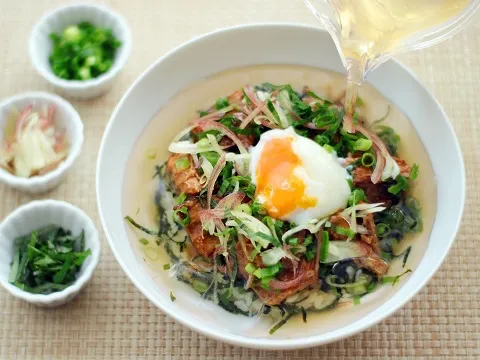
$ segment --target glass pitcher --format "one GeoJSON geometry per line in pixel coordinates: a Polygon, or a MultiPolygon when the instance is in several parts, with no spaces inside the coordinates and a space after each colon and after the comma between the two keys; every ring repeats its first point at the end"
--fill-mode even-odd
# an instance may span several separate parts
{"type": "MultiPolygon", "coordinates": [[[[344,30],[340,15],[340,11],[344,10],[349,6],[358,6],[360,2],[344,0],[304,0],[307,6],[321,22],[332,37],[342,58],[343,63],[349,74],[349,79],[353,76],[356,83],[363,82],[367,74],[394,55],[399,53],[417,49],[425,48],[440,42],[454,35],[468,24],[476,10],[480,7],[480,0],[475,0],[465,1],[459,10],[451,17],[443,19],[444,21],[431,27],[425,28],[417,32],[411,32],[406,36],[399,39],[395,46],[385,52],[377,53],[374,57],[367,59],[362,66],[352,66],[352,62],[357,61],[346,54],[342,49],[341,43],[342,30],[344,30]],[[352,74],[350,70],[355,70],[359,72],[358,74],[352,74]]],[[[420,4],[426,6],[439,5],[431,3],[435,1],[444,1],[444,4],[450,5],[459,0],[417,0],[416,5],[420,4]]],[[[368,6],[383,6],[382,0],[369,0],[368,6]]],[[[418,16],[423,16],[419,11],[418,16]]],[[[399,2],[393,5],[398,6],[399,2]]]]}

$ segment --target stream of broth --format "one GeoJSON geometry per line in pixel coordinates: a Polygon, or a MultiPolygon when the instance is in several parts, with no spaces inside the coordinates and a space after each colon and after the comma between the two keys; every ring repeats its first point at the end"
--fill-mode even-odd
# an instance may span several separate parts
{"type": "MultiPolygon", "coordinates": [[[[340,29],[338,41],[345,61],[348,74],[345,109],[346,115],[353,117],[355,110],[358,88],[363,82],[368,71],[387,59],[389,55],[394,51],[413,35],[441,24],[451,19],[467,7],[472,0],[323,0],[331,5],[335,12],[340,29]]],[[[315,8],[315,1],[310,2],[315,8]]]]}
{"type": "MultiPolygon", "coordinates": [[[[168,154],[167,148],[172,138],[181,130],[187,126],[188,121],[195,117],[198,110],[209,108],[218,97],[223,97],[247,84],[260,84],[264,82],[279,84],[289,83],[299,92],[306,84],[320,96],[331,100],[341,97],[345,90],[345,76],[341,74],[307,67],[286,65],[262,65],[235,69],[220,73],[191,85],[173,97],[149,123],[137,141],[135,148],[130,157],[124,179],[123,202],[123,214],[132,216],[139,222],[150,228],[157,227],[154,200],[158,180],[153,177],[155,171],[154,167],[165,161],[168,154]]],[[[420,166],[420,175],[413,190],[413,194],[422,206],[422,215],[424,223],[423,233],[416,234],[404,242],[406,247],[410,241],[413,245],[406,267],[414,270],[419,263],[426,249],[436,210],[436,189],[433,171],[427,154],[411,123],[399,109],[392,105],[371,85],[365,84],[359,91],[364,104],[357,109],[360,115],[371,121],[384,117],[390,107],[389,115],[385,121],[386,125],[392,126],[402,139],[398,154],[409,163],[417,162],[420,166]]],[[[171,289],[175,295],[180,306],[190,308],[199,319],[233,333],[251,337],[266,337],[272,324],[268,322],[228,313],[213,303],[205,301],[188,286],[170,277],[163,267],[169,260],[162,247],[158,247],[151,242],[146,248],[139,243],[139,238],[146,236],[126,225],[131,246],[137,256],[139,263],[143,263],[152,280],[162,289],[171,289]]],[[[377,291],[362,298],[362,304],[354,306],[350,303],[345,303],[325,312],[309,314],[307,325],[302,322],[301,317],[294,317],[283,327],[272,336],[276,338],[288,338],[305,336],[313,330],[318,334],[340,328],[372,311],[397,292],[403,284],[404,279],[394,286],[381,286],[377,291]]],[[[389,274],[397,274],[402,273],[401,258],[393,261],[389,274]]]]}

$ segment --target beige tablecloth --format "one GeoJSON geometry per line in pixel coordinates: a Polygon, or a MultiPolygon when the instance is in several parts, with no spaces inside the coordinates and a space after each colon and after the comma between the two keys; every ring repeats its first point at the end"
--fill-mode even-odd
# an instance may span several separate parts
{"type": "MultiPolygon", "coordinates": [[[[467,201],[461,230],[446,261],[434,278],[405,308],[373,328],[343,341],[316,348],[289,352],[268,352],[239,348],[206,338],[177,323],[157,309],[132,285],[118,265],[102,233],[103,254],[93,279],[77,299],[62,308],[50,310],[36,308],[12,297],[0,288],[0,359],[62,359],[95,358],[268,360],[279,359],[406,359],[417,358],[456,359],[480,359],[480,222],[478,206],[480,199],[480,143],[476,137],[480,132],[480,15],[467,29],[452,39],[430,49],[401,56],[401,60],[412,69],[436,96],[450,117],[461,143],[467,170],[467,201]]],[[[85,210],[101,229],[95,198],[95,162],[104,128],[113,109],[126,89],[147,66],[175,46],[195,36],[219,28],[243,23],[285,21],[317,24],[300,0],[112,0],[105,2],[125,16],[133,31],[133,52],[128,64],[112,91],[100,98],[87,102],[73,101],[85,124],[85,146],[82,154],[64,183],[56,190],[40,197],[66,200],[85,210]]],[[[51,89],[33,70],[27,55],[27,40],[32,27],[42,13],[63,3],[59,0],[0,0],[0,98],[24,91],[51,89]]],[[[0,220],[20,205],[34,199],[0,185],[0,220]]]]}

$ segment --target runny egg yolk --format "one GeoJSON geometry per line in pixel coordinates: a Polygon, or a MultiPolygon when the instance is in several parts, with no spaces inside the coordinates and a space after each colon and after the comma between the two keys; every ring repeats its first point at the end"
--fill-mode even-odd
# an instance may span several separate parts
{"type": "Polygon", "coordinates": [[[305,209],[313,207],[317,204],[317,199],[307,196],[305,192],[306,187],[302,179],[295,175],[295,169],[302,165],[301,159],[294,152],[292,147],[293,137],[271,139],[265,144],[259,160],[256,172],[257,187],[255,196],[263,198],[263,204],[269,215],[276,218],[280,218],[292,212],[299,207],[305,209]]]}

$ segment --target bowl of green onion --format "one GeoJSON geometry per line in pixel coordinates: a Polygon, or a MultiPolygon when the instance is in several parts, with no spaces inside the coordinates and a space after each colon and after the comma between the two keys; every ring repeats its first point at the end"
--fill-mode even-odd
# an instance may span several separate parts
{"type": "Polygon", "coordinates": [[[98,233],[92,220],[80,209],[66,202],[51,200],[42,200],[29,203],[18,208],[3,220],[0,226],[0,284],[14,296],[39,306],[52,307],[63,305],[75,297],[91,278],[99,260],[100,252],[100,245],[98,233]]]}
{"type": "Polygon", "coordinates": [[[122,16],[103,6],[88,4],[76,4],[62,7],[44,15],[34,27],[29,42],[29,51],[31,60],[34,67],[40,75],[53,85],[56,90],[63,95],[79,99],[86,99],[99,96],[109,90],[120,72],[125,65],[131,50],[131,40],[130,29],[122,16]]]}

